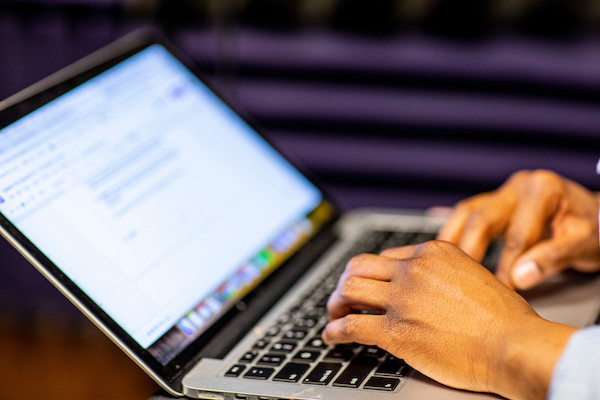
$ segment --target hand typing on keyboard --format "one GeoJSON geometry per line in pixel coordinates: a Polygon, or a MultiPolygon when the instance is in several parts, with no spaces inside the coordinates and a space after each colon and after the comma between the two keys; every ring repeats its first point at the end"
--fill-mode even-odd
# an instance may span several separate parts
{"type": "Polygon", "coordinates": [[[481,194],[461,202],[437,238],[455,243],[476,260],[480,262],[491,240],[500,237],[504,237],[504,248],[498,264],[496,274],[499,279],[512,288],[527,289],[537,285],[549,277],[569,267],[582,272],[600,271],[600,253],[598,245],[598,199],[596,195],[574,182],[561,177],[549,171],[521,171],[516,173],[496,191],[481,194]]]}
{"type": "MultiPolygon", "coordinates": [[[[542,399],[546,397],[554,369],[561,355],[574,352],[565,346],[570,339],[596,338],[600,330],[585,330],[575,336],[576,328],[543,320],[513,288],[530,288],[569,266],[585,273],[600,270],[600,250],[598,246],[598,196],[579,185],[548,171],[523,171],[515,174],[498,190],[476,196],[459,204],[438,237],[443,240],[385,250],[380,255],[364,254],[353,258],[347,265],[327,305],[330,321],[323,331],[323,340],[329,344],[356,342],[379,347],[404,360],[415,369],[444,384],[463,389],[495,393],[514,399],[542,399]],[[495,276],[479,264],[491,240],[502,237],[505,243],[495,276]],[[364,310],[372,310],[381,315],[367,314],[364,310]]],[[[597,376],[578,383],[578,389],[594,397],[598,390],[597,376]]],[[[592,365],[595,359],[586,359],[584,365],[592,365]]],[[[558,393],[566,393],[563,386],[558,393]]]]}
{"type": "Polygon", "coordinates": [[[544,398],[553,367],[569,337],[577,329],[544,320],[538,316],[522,297],[495,278],[492,274],[455,246],[447,242],[434,241],[423,244],[386,250],[381,255],[363,254],[350,260],[328,304],[329,323],[324,330],[322,339],[329,344],[356,342],[384,349],[426,375],[444,384],[461,389],[497,393],[510,398],[544,398]],[[382,315],[356,313],[357,310],[375,310],[382,315]]]}

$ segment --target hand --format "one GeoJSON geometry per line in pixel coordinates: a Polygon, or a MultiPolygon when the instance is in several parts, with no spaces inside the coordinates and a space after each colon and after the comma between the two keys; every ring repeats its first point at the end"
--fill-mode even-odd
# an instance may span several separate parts
{"type": "Polygon", "coordinates": [[[504,247],[496,272],[498,278],[511,288],[527,289],[537,285],[547,278],[569,267],[582,272],[594,272],[600,270],[600,256],[598,232],[598,199],[592,192],[573,182],[548,171],[521,171],[513,175],[508,181],[495,191],[478,195],[459,203],[454,212],[437,237],[441,240],[446,240],[456,244],[477,261],[481,261],[491,240],[500,237],[504,237],[504,247]]]}
{"type": "Polygon", "coordinates": [[[330,321],[323,333],[324,342],[331,344],[355,342],[378,346],[399,357],[424,374],[441,383],[458,388],[476,391],[491,392],[514,398],[544,398],[554,366],[574,328],[549,322],[539,317],[521,296],[500,282],[488,271],[449,242],[433,241],[421,245],[387,250],[380,255],[361,255],[352,259],[349,263],[328,303],[330,321]],[[358,310],[376,311],[381,315],[353,314],[358,310]]]}

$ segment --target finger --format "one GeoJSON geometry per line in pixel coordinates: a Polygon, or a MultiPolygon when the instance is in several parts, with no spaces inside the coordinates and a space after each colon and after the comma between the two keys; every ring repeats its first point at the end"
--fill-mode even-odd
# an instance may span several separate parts
{"type": "Polygon", "coordinates": [[[419,245],[411,245],[407,246],[386,249],[380,253],[381,256],[400,259],[409,258],[413,256],[416,248],[419,245]]]}
{"type": "Polygon", "coordinates": [[[476,224],[472,224],[470,228],[466,230],[464,235],[458,243],[459,248],[460,248],[475,260],[481,262],[488,246],[491,240],[491,236],[489,230],[489,226],[484,225],[482,220],[478,220],[476,224]]]}
{"type": "MultiPolygon", "coordinates": [[[[550,217],[555,213],[557,205],[556,198],[551,192],[542,191],[525,196],[522,196],[521,200],[515,209],[509,223],[504,236],[504,245],[500,259],[497,266],[496,274],[499,279],[511,286],[515,286],[512,277],[512,271],[515,266],[515,260],[540,240],[546,226],[550,217]]],[[[529,266],[530,276],[536,271],[529,266]]]]}
{"type": "Polygon", "coordinates": [[[340,281],[351,276],[361,277],[371,279],[383,281],[389,281],[393,275],[394,271],[397,267],[398,260],[389,257],[385,257],[373,254],[360,254],[360,255],[353,257],[347,264],[345,269],[340,278],[340,281]]]}
{"type": "Polygon", "coordinates": [[[596,245],[595,240],[591,239],[594,243],[590,245],[588,238],[583,238],[579,235],[565,235],[541,242],[530,249],[517,259],[515,263],[515,267],[511,270],[510,275],[511,282],[516,288],[524,290],[538,285],[550,277],[555,275],[579,261],[586,258],[586,249],[596,245]]]}
{"type": "Polygon", "coordinates": [[[389,293],[389,283],[375,280],[352,276],[340,282],[330,298],[327,305],[330,320],[338,319],[350,313],[355,310],[368,310],[381,311],[385,309],[387,305],[387,300],[389,293]]]}
{"type": "Polygon", "coordinates": [[[455,207],[454,211],[443,226],[438,234],[437,239],[451,242],[457,244],[462,234],[467,220],[475,208],[482,202],[477,195],[475,198],[468,199],[460,203],[455,207]]]}
{"type": "Polygon", "coordinates": [[[500,188],[493,192],[480,194],[458,204],[456,214],[451,218],[438,235],[438,239],[449,241],[457,245],[465,252],[477,261],[481,261],[491,240],[504,232],[516,203],[518,189],[530,174],[526,171],[522,171],[512,175],[500,188]]]}
{"type": "Polygon", "coordinates": [[[350,343],[355,342],[367,345],[383,346],[382,338],[385,336],[381,334],[384,330],[384,316],[357,314],[349,314],[344,317],[332,321],[328,323],[323,332],[322,337],[325,343],[332,345],[342,343],[350,343]]]}
{"type": "Polygon", "coordinates": [[[501,234],[507,226],[515,202],[511,201],[512,193],[506,189],[487,197],[485,204],[471,213],[464,225],[462,236],[457,240],[456,244],[466,253],[478,262],[482,260],[491,240],[501,234]]]}

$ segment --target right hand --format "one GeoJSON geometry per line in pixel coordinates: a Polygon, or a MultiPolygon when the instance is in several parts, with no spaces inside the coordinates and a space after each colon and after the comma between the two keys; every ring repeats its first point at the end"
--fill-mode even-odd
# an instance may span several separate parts
{"type": "Polygon", "coordinates": [[[504,247],[497,269],[497,277],[511,288],[528,289],[569,267],[582,272],[600,271],[600,255],[598,229],[598,199],[595,194],[574,182],[549,171],[521,171],[514,174],[496,191],[481,194],[460,202],[438,236],[438,239],[454,243],[477,261],[481,261],[491,240],[504,237],[504,247]]]}
{"type": "Polygon", "coordinates": [[[553,369],[568,340],[576,328],[550,322],[540,318],[521,296],[501,283],[487,270],[454,245],[447,242],[432,241],[419,245],[385,250],[381,255],[365,254],[353,258],[348,264],[328,303],[329,322],[322,334],[325,343],[332,344],[356,342],[379,347],[402,359],[422,373],[443,384],[462,389],[496,393],[512,399],[545,399],[553,369]],[[356,312],[363,310],[375,312],[365,314],[356,312]]]}

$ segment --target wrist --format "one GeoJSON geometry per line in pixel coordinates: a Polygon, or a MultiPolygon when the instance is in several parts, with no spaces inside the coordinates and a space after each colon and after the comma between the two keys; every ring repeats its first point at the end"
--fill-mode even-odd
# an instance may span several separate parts
{"type": "Polygon", "coordinates": [[[503,356],[499,358],[500,363],[498,367],[497,382],[495,382],[495,392],[511,399],[527,400],[532,399],[545,399],[548,391],[554,368],[572,334],[576,332],[577,328],[548,321],[536,315],[520,323],[516,322],[513,326],[519,326],[516,330],[505,336],[505,344],[503,356]]]}

